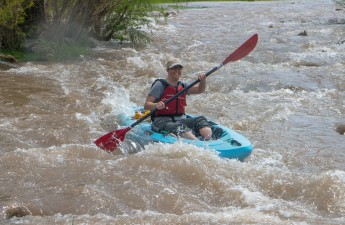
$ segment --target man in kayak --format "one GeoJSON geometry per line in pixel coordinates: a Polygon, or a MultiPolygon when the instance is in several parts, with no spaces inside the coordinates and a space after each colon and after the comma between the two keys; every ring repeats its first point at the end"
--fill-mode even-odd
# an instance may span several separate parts
{"type": "MultiPolygon", "coordinates": [[[[189,84],[180,81],[183,67],[179,59],[173,58],[167,62],[167,79],[158,79],[152,84],[150,93],[149,93],[144,106],[145,110],[152,110],[156,108],[158,109],[152,118],[153,120],[152,129],[157,132],[166,133],[172,133],[178,136],[189,139],[198,139],[195,134],[200,134],[206,141],[214,137],[211,127],[207,120],[203,115],[195,118],[186,118],[185,113],[186,99],[186,95],[195,94],[199,94],[205,91],[206,83],[206,75],[204,74],[199,75],[200,83],[190,88],[186,93],[182,94],[174,100],[166,105],[163,103],[189,84]]],[[[222,132],[221,130],[214,133],[222,132]]]]}

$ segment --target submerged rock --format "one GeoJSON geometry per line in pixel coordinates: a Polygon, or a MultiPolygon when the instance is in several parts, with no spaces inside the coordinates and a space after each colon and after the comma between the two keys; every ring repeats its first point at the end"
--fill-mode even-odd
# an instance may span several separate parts
{"type": "Polygon", "coordinates": [[[11,55],[7,55],[3,54],[0,53],[0,60],[1,60],[12,63],[16,63],[17,61],[15,57],[11,55]]]}
{"type": "Polygon", "coordinates": [[[345,124],[337,124],[336,127],[336,132],[337,132],[342,135],[345,135],[345,124]]]}
{"type": "Polygon", "coordinates": [[[301,36],[307,36],[308,35],[305,29],[304,31],[299,33],[298,35],[301,36]]]}
{"type": "Polygon", "coordinates": [[[13,68],[17,68],[18,66],[16,64],[2,61],[0,61],[0,71],[3,70],[8,70],[13,68]]]}
{"type": "Polygon", "coordinates": [[[6,70],[10,69],[15,68],[17,67],[16,63],[18,62],[16,58],[15,57],[11,55],[7,55],[0,53],[0,70],[6,70]]]}
{"type": "Polygon", "coordinates": [[[14,217],[22,217],[30,215],[36,216],[49,215],[41,209],[36,206],[32,205],[33,204],[26,205],[22,203],[19,203],[15,202],[17,203],[13,203],[6,205],[8,206],[4,206],[2,211],[4,219],[6,219],[8,220],[14,217]]]}

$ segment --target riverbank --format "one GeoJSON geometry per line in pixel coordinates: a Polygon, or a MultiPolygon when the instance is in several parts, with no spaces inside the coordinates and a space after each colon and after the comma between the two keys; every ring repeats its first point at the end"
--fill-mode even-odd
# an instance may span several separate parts
{"type": "MultiPolygon", "coordinates": [[[[28,40],[24,49],[16,50],[0,49],[0,54],[3,54],[0,57],[0,61],[14,63],[18,61],[20,62],[35,61],[60,61],[78,59],[82,55],[88,55],[95,42],[86,38],[86,43],[80,43],[74,42],[70,40],[66,40],[63,44],[58,44],[51,42],[32,41],[28,40]]],[[[152,3],[157,4],[172,4],[170,5],[166,5],[163,10],[173,9],[174,10],[180,10],[184,9],[197,8],[192,6],[187,3],[196,2],[198,1],[188,1],[160,0],[153,0],[152,3]]],[[[167,13],[162,13],[161,16],[166,17],[172,13],[169,12],[167,13]]],[[[245,0],[248,2],[256,2],[253,0],[245,0]]],[[[226,2],[230,2],[234,0],[223,1],[226,2]]],[[[208,1],[211,2],[218,2],[216,1],[208,1]]],[[[174,14],[177,12],[173,12],[174,14]]]]}

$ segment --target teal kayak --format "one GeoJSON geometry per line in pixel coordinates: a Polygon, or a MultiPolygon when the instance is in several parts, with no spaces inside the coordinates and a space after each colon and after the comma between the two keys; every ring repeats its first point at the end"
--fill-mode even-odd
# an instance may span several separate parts
{"type": "MultiPolygon", "coordinates": [[[[142,122],[130,132],[129,132],[132,139],[136,139],[141,145],[143,145],[154,142],[158,142],[172,144],[179,141],[197,146],[202,148],[214,150],[218,152],[220,157],[233,159],[237,159],[242,161],[250,155],[253,149],[251,142],[247,138],[231,129],[213,122],[211,119],[207,118],[212,125],[212,129],[221,128],[223,132],[220,137],[216,140],[203,141],[201,140],[191,140],[177,137],[171,134],[164,134],[152,131],[151,126],[151,122],[148,120],[142,122]]],[[[118,115],[118,120],[121,126],[128,126],[134,123],[138,119],[140,118],[140,115],[145,115],[145,111],[142,106],[135,108],[135,115],[132,116],[124,113],[118,115]]],[[[187,117],[195,117],[195,115],[187,115],[187,117]]]]}

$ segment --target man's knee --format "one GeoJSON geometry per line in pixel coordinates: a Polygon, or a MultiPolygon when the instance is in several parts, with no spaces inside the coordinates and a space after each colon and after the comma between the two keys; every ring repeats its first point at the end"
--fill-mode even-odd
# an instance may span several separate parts
{"type": "Polygon", "coordinates": [[[205,117],[203,116],[199,116],[195,118],[195,121],[197,130],[199,130],[204,127],[211,127],[209,123],[205,117]]]}

